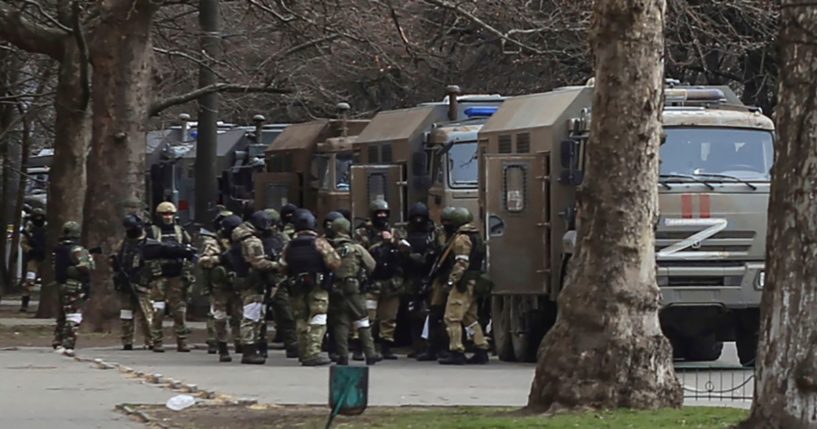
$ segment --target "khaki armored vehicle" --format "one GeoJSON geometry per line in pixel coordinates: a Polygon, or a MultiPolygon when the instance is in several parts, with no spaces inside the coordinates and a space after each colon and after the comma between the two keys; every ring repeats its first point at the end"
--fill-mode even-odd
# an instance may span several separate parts
{"type": "Polygon", "coordinates": [[[459,87],[450,86],[446,97],[440,102],[423,103],[415,107],[381,112],[376,115],[355,141],[354,146],[360,155],[360,164],[352,167],[352,211],[355,225],[359,224],[369,217],[369,203],[376,199],[385,199],[392,209],[390,222],[394,225],[402,225],[407,217],[408,208],[417,201],[427,203],[433,219],[439,219],[440,210],[447,205],[458,205],[477,209],[477,133],[485,121],[505,98],[498,95],[459,95],[459,87]]]}
{"type": "MultiPolygon", "coordinates": [[[[728,87],[683,87],[669,80],[663,117],[664,140],[660,150],[660,219],[656,233],[657,280],[662,292],[661,324],[679,360],[717,360],[724,340],[736,340],[740,362],[746,365],[752,364],[756,354],[760,296],[764,283],[766,217],[773,152],[774,129],[772,121],[755,108],[744,106],[728,87]]],[[[480,214],[485,224],[489,272],[496,284],[492,301],[492,328],[497,352],[502,360],[533,361],[541,339],[556,319],[556,304],[576,241],[576,192],[581,186],[591,112],[592,86],[578,86],[508,99],[480,130],[480,214]]]]}
{"type": "MultiPolygon", "coordinates": [[[[351,209],[349,200],[350,180],[350,169],[353,163],[357,162],[352,143],[369,122],[368,120],[348,120],[344,118],[335,120],[322,119],[304,123],[290,125],[265,151],[266,171],[255,175],[254,182],[256,186],[255,199],[255,209],[270,208],[280,209],[287,202],[313,211],[320,220],[329,212],[340,208],[351,209]]],[[[339,107],[344,115],[349,106],[342,102],[339,107]]]]}

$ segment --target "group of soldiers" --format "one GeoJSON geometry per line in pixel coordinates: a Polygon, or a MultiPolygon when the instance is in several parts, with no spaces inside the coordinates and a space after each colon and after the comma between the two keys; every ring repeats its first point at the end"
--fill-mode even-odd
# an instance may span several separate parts
{"type": "MultiPolygon", "coordinates": [[[[370,218],[353,231],[348,210],[330,211],[320,228],[313,213],[286,203],[279,212],[273,209],[255,211],[244,218],[221,209],[209,229],[200,230],[200,252],[193,247],[192,238],[176,221],[176,207],[167,201],[156,207],[157,222],[149,226],[138,212],[129,214],[121,221],[126,235],[109,259],[115,272],[114,285],[120,296],[123,350],[133,350],[134,320],[141,319],[147,348],[164,353],[162,329],[164,314],[172,314],[177,352],[188,352],[186,320],[187,297],[195,280],[196,264],[200,270],[201,290],[209,294],[208,353],[217,354],[220,362],[232,362],[229,349],[230,334],[243,364],[265,364],[268,350],[267,321],[269,312],[288,358],[297,358],[303,366],[349,363],[350,358],[372,365],[383,359],[397,359],[393,349],[401,299],[408,302],[413,348],[409,356],[421,361],[438,361],[442,364],[487,364],[488,346],[480,321],[477,299],[490,293],[490,282],[482,271],[485,248],[468,209],[448,207],[442,211],[440,226],[432,223],[427,206],[419,202],[410,207],[408,226],[399,230],[389,225],[390,209],[384,200],[374,200],[370,207],[370,218]],[[473,355],[466,359],[463,334],[473,339],[473,355]]],[[[81,317],[81,303],[86,297],[94,261],[89,251],[79,244],[79,226],[74,222],[65,223],[60,243],[54,251],[55,271],[60,293],[60,314],[53,347],[72,356],[81,317]]],[[[25,291],[36,276],[36,266],[28,266],[25,291]]]]}

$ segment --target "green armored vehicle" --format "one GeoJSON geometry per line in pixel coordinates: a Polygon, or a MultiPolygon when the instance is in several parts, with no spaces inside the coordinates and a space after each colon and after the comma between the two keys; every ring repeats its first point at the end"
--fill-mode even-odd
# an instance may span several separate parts
{"type": "MultiPolygon", "coordinates": [[[[660,150],[660,219],[656,232],[657,279],[662,295],[660,318],[664,332],[672,342],[676,359],[713,361],[720,356],[723,341],[736,340],[740,363],[751,366],[756,355],[760,297],[764,282],[766,218],[773,153],[774,130],[772,121],[756,108],[746,107],[728,87],[688,87],[668,80],[663,117],[664,140],[660,150]]],[[[592,86],[562,87],[550,92],[509,98],[480,130],[480,209],[489,250],[488,269],[496,284],[492,301],[492,331],[498,354],[502,360],[534,361],[541,338],[555,321],[557,300],[576,241],[576,192],[581,186],[591,113],[592,86]]]]}

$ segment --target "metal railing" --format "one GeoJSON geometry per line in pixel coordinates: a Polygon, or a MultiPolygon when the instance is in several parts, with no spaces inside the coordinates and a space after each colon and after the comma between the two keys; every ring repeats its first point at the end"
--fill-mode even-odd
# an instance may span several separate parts
{"type": "Polygon", "coordinates": [[[754,393],[754,369],[733,365],[706,365],[698,366],[676,365],[676,374],[684,388],[684,398],[688,400],[719,401],[751,401],[754,393]]]}

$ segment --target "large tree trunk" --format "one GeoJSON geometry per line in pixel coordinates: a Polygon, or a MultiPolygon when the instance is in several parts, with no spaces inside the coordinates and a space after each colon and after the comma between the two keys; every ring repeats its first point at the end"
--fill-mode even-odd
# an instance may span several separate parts
{"type": "Polygon", "coordinates": [[[817,40],[817,8],[790,0],[783,2],[780,36],[781,49],[780,88],[776,114],[778,138],[776,146],[769,207],[766,278],[761,305],[760,343],[757,363],[754,399],[750,418],[740,427],[751,428],[815,428],[817,411],[817,296],[817,208],[814,201],[817,157],[817,40]]]}
{"type": "MultiPolygon", "coordinates": [[[[91,52],[93,67],[93,127],[91,151],[88,161],[88,170],[93,177],[89,182],[85,208],[84,237],[88,246],[101,246],[105,254],[110,254],[123,234],[121,220],[128,209],[144,200],[145,153],[146,149],[145,132],[147,116],[152,50],[150,35],[151,19],[156,7],[149,0],[121,1],[109,1],[103,14],[104,20],[95,28],[91,43],[91,52]]],[[[100,259],[92,278],[92,296],[87,319],[93,329],[101,329],[107,319],[115,317],[118,305],[112,292],[110,267],[106,260],[100,259]]]]}
{"type": "MultiPolygon", "coordinates": [[[[90,139],[90,120],[88,104],[83,95],[83,82],[80,73],[82,62],[77,45],[73,40],[67,39],[63,41],[63,53],[60,62],[57,90],[55,102],[56,120],[56,138],[54,144],[54,154],[49,175],[49,185],[47,207],[47,234],[48,238],[47,249],[51,249],[56,245],[63,224],[70,220],[81,222],[83,218],[83,208],[86,192],[86,161],[90,139]]],[[[53,276],[51,264],[46,262],[43,266],[43,284],[36,316],[40,318],[56,317],[57,303],[57,290],[52,282],[53,276]]]]}
{"type": "Polygon", "coordinates": [[[661,125],[663,74],[663,21],[665,4],[663,0],[599,0],[594,3],[591,37],[596,59],[596,75],[590,140],[587,149],[586,179],[579,197],[579,245],[559,301],[559,316],[555,326],[542,341],[539,361],[529,397],[528,408],[537,411],[577,408],[652,408],[681,406],[682,390],[673,370],[671,345],[661,332],[658,319],[659,293],[655,277],[654,234],[653,226],[657,215],[658,150],[661,125]]]}

